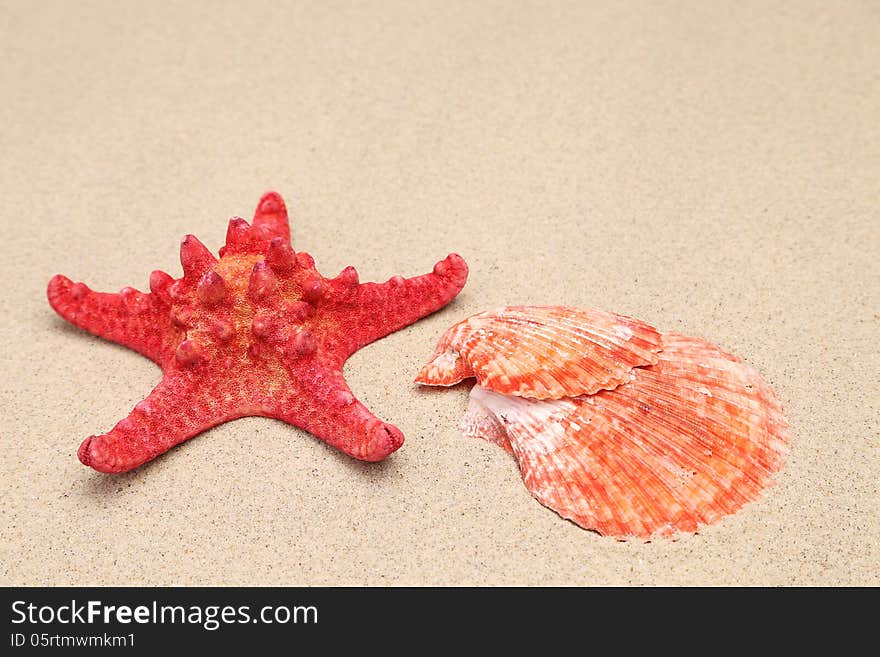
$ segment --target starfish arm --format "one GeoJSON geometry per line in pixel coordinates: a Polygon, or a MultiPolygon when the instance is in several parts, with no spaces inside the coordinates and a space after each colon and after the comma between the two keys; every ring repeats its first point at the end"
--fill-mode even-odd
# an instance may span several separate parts
{"type": "Polygon", "coordinates": [[[218,395],[214,386],[190,369],[172,369],[145,399],[137,404],[131,413],[106,434],[88,437],[78,449],[78,457],[82,463],[99,471],[109,473],[121,473],[135,468],[167,451],[182,442],[212,427],[229,420],[251,414],[238,408],[228,396],[218,395]]]}
{"type": "Polygon", "coordinates": [[[65,276],[55,275],[48,285],[47,294],[50,305],[65,320],[93,334],[132,349],[160,364],[164,355],[169,329],[169,307],[152,294],[139,292],[131,288],[125,288],[119,293],[103,293],[92,291],[84,283],[74,283],[65,276]]]}
{"type": "Polygon", "coordinates": [[[360,285],[356,309],[352,314],[344,316],[339,324],[352,341],[352,352],[368,344],[400,329],[444,307],[459,293],[467,280],[468,268],[464,260],[454,252],[435,265],[431,273],[405,279],[397,276],[384,283],[365,283],[360,285]]]}
{"type": "Polygon", "coordinates": [[[373,462],[382,460],[395,451],[404,443],[403,433],[396,427],[381,420],[372,414],[361,402],[356,399],[347,385],[341,372],[315,365],[297,374],[301,384],[293,391],[275,397],[273,404],[264,414],[279,419],[306,430],[325,442],[356,459],[373,462]]]}

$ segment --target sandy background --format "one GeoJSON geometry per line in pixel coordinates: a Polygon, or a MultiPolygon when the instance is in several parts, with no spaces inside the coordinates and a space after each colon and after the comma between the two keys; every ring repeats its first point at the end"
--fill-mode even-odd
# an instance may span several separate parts
{"type": "Polygon", "coordinates": [[[880,584],[880,460],[878,452],[878,338],[880,334],[880,4],[875,2],[585,3],[324,3],[250,3],[0,2],[0,281],[2,545],[0,583],[7,584],[880,584]],[[776,386],[794,430],[793,451],[775,489],[734,517],[679,542],[617,543],[563,521],[531,498],[506,452],[457,433],[467,389],[424,393],[409,383],[444,328],[471,313],[506,303],[568,303],[628,313],[665,328],[709,337],[744,357],[776,386]],[[439,313],[355,354],[345,369],[353,390],[378,415],[402,428],[405,448],[381,465],[362,465],[280,421],[245,419],[211,430],[130,475],[105,476],[79,465],[74,452],[84,437],[110,429],[161,377],[148,360],[65,325],[47,306],[44,285],[57,271],[106,291],[132,284],[144,290],[153,267],[179,274],[177,240],[190,231],[216,250],[230,215],[250,215],[262,191],[278,189],[292,207],[295,247],[311,252],[325,275],[354,263],[365,281],[422,273],[452,250],[469,261],[472,278],[456,302],[439,313]]]}

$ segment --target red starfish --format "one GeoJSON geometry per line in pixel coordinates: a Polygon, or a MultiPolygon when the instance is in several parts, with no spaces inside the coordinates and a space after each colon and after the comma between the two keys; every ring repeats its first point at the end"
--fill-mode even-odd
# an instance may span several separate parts
{"type": "Polygon", "coordinates": [[[467,265],[456,253],[435,264],[432,273],[407,279],[397,276],[384,283],[359,283],[356,269],[348,267],[331,280],[317,273],[311,255],[292,250],[286,206],[277,192],[263,195],[251,225],[241,218],[231,218],[219,261],[195,236],[186,235],[179,250],[184,276],[177,280],[159,270],[150,275],[150,294],[126,287],[117,294],[96,292],[59,274],[49,282],[47,293],[50,304],[66,320],[96,335],[127,346],[158,363],[165,375],[156,388],[107,434],[87,438],[77,451],[81,462],[103,472],[123,472],[136,467],[210,427],[245,415],[278,418],[304,429],[355,458],[378,462],[400,447],[404,438],[399,429],[378,419],[353,396],[342,375],[342,364],[357,350],[443,307],[457,295],[467,279],[467,265]]]}

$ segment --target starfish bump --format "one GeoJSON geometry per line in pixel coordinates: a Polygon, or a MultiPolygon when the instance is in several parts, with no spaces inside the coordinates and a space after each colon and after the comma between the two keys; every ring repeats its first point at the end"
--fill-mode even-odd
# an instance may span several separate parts
{"type": "Polygon", "coordinates": [[[216,258],[195,236],[188,235],[181,241],[180,256],[184,276],[176,280],[162,270],[151,273],[148,293],[125,287],[118,294],[100,293],[58,274],[51,279],[47,292],[49,303],[62,318],[89,332],[128,347],[155,361],[165,373],[157,387],[108,433],[86,439],[77,452],[82,463],[102,472],[117,473],[131,470],[213,426],[247,415],[277,418],[304,429],[356,459],[378,462],[403,445],[401,430],[376,418],[350,391],[342,374],[343,363],[358,349],[442,308],[460,292],[469,273],[463,258],[453,253],[435,265],[431,273],[406,279],[396,276],[384,283],[360,283],[355,268],[348,267],[332,280],[319,275],[309,254],[292,250],[286,206],[279,194],[270,191],[260,199],[252,224],[236,217],[229,221],[226,242],[216,258]]]}

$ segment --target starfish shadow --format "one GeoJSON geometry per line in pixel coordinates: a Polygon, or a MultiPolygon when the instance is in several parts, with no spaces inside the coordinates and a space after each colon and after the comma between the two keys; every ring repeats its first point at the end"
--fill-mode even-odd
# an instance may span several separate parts
{"type": "MultiPolygon", "coordinates": [[[[291,425],[283,421],[272,418],[266,418],[281,426],[282,430],[289,431],[292,440],[299,439],[317,442],[318,448],[325,452],[332,458],[350,470],[364,476],[377,477],[385,477],[393,473],[395,453],[378,462],[362,461],[352,457],[342,451],[315,437],[306,430],[291,425]]],[[[292,441],[290,449],[294,448],[292,441]]]]}
{"type": "Polygon", "coordinates": [[[112,343],[97,337],[80,328],[69,323],[56,315],[50,318],[49,322],[51,330],[64,334],[66,336],[79,336],[95,342],[112,343]]]}
{"type": "MultiPolygon", "coordinates": [[[[120,353],[134,354],[140,360],[140,356],[135,350],[106,339],[96,336],[78,327],[67,322],[56,316],[51,321],[51,330],[64,334],[65,338],[70,337],[82,340],[88,343],[107,345],[111,348],[116,350],[120,353]]],[[[158,367],[158,365],[147,358],[147,362],[158,367]]]]}
{"type": "Polygon", "coordinates": [[[327,452],[331,457],[349,471],[361,476],[377,480],[393,476],[396,471],[397,467],[394,461],[398,458],[396,452],[381,461],[375,462],[362,461],[349,456],[337,449],[321,441],[320,448],[327,452]]]}
{"type": "MultiPolygon", "coordinates": [[[[86,476],[80,481],[87,496],[102,499],[114,494],[119,493],[141,477],[146,476],[154,469],[158,470],[162,467],[162,462],[174,453],[173,449],[162,454],[134,469],[124,473],[112,474],[98,472],[90,469],[85,472],[86,476]]],[[[379,481],[394,475],[397,469],[393,455],[378,462],[360,461],[315,438],[305,431],[270,418],[264,418],[283,425],[283,430],[290,430],[291,439],[315,440],[320,448],[343,467],[360,476],[379,481]]],[[[190,440],[195,440],[201,437],[210,438],[201,434],[190,440]]],[[[254,476],[259,475],[255,471],[254,476]]]]}
{"type": "Polygon", "coordinates": [[[170,452],[166,452],[137,468],[123,473],[114,474],[99,472],[83,466],[86,475],[81,481],[85,494],[90,497],[103,498],[121,492],[125,488],[129,487],[137,480],[151,471],[154,467],[158,469],[161,462],[168,458],[170,452]]]}
{"type": "Polygon", "coordinates": [[[80,482],[87,497],[98,499],[103,499],[117,493],[121,493],[123,489],[131,486],[132,482],[136,479],[138,475],[137,471],[132,471],[118,475],[112,475],[92,471],[80,482]]]}

